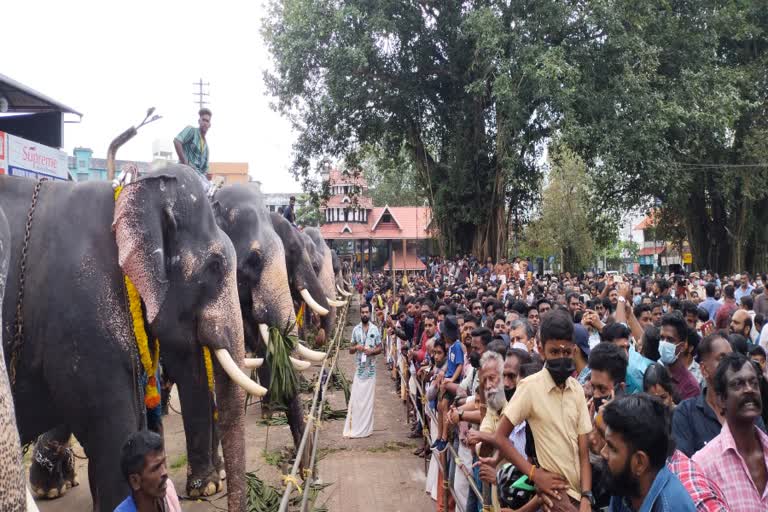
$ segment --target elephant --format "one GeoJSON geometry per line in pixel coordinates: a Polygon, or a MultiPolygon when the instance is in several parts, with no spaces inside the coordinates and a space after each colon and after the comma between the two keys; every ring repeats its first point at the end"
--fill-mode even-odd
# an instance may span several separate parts
{"type": "Polygon", "coordinates": [[[345,274],[348,270],[347,266],[341,262],[335,250],[330,250],[332,258],[332,265],[335,277],[336,289],[343,297],[348,297],[352,295],[347,289],[348,285],[345,274]]]}
{"type": "Polygon", "coordinates": [[[321,326],[325,333],[330,335],[330,324],[328,315],[330,306],[324,290],[319,281],[303,238],[302,233],[282,216],[271,212],[270,217],[274,228],[281,240],[283,245],[290,289],[294,303],[299,303],[303,300],[315,314],[319,315],[321,326]]]}
{"type": "MultiPolygon", "coordinates": [[[[23,512],[27,510],[38,510],[29,496],[24,479],[24,470],[12,394],[7,372],[4,365],[0,365],[0,510],[11,512],[23,512]]],[[[11,245],[9,228],[4,212],[0,208],[0,304],[3,303],[9,256],[9,252],[11,245]]],[[[0,329],[0,358],[3,354],[3,342],[2,329],[0,329]]],[[[0,308],[0,325],[2,325],[2,308],[0,308]]]]}
{"type": "Polygon", "coordinates": [[[18,319],[23,333],[17,346],[4,353],[6,366],[17,374],[13,391],[21,444],[56,426],[67,425],[80,441],[89,460],[88,471],[94,510],[111,511],[128,495],[129,488],[120,471],[120,448],[131,433],[146,427],[146,411],[139,379],[142,372],[124,278],[131,280],[144,306],[137,315],[144,320],[149,338],[160,340],[163,352],[176,347],[198,351],[207,346],[212,351],[223,450],[228,476],[228,509],[245,509],[244,418],[244,391],[263,396],[267,391],[243,374],[244,342],[242,319],[238,311],[236,257],[233,245],[216,223],[201,182],[190,167],[172,164],[125,185],[117,198],[110,182],[37,182],[24,178],[0,176],[0,204],[8,215],[11,238],[11,257],[7,285],[8,297],[17,297],[22,283],[23,301],[6,301],[3,305],[3,327],[8,334],[18,319]],[[25,271],[21,274],[23,253],[33,255],[25,260],[25,271]],[[17,304],[24,313],[16,319],[17,304]]]}
{"type": "MultiPolygon", "coordinates": [[[[332,327],[335,323],[336,307],[344,306],[345,302],[334,299],[337,295],[336,282],[336,278],[333,267],[332,252],[323,239],[319,229],[312,227],[308,227],[303,232],[305,239],[305,243],[312,258],[314,268],[322,287],[331,307],[327,322],[332,327]]],[[[330,330],[326,331],[330,334],[330,330]]]]}
{"type": "MultiPolygon", "coordinates": [[[[283,243],[274,228],[260,193],[254,185],[238,184],[217,189],[211,198],[211,205],[218,225],[232,242],[237,258],[237,284],[239,300],[237,306],[245,332],[245,346],[262,359],[248,360],[252,368],[258,366],[260,382],[270,382],[270,369],[263,363],[266,353],[266,332],[269,327],[277,327],[284,331],[294,328],[295,318],[283,243]]],[[[197,353],[189,349],[181,350],[177,344],[172,351],[163,352],[163,366],[177,386],[185,429],[188,464],[187,494],[194,497],[213,494],[220,489],[220,476],[217,470],[218,445],[217,424],[211,420],[213,412],[201,359],[197,353]]],[[[286,412],[294,442],[298,447],[304,428],[304,421],[300,401],[296,395],[288,403],[286,412]]],[[[301,347],[303,355],[315,356],[319,354],[301,347]]],[[[302,369],[310,365],[297,359],[293,362],[302,369]]],[[[307,280],[304,289],[313,289],[318,286],[307,280]]],[[[302,295],[315,302],[308,293],[302,295]]]]}

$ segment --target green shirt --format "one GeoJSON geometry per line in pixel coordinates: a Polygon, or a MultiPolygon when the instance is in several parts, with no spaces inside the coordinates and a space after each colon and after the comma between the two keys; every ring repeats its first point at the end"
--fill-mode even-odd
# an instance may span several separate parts
{"type": "Polygon", "coordinates": [[[209,157],[208,144],[202,136],[200,130],[191,126],[187,126],[176,136],[175,140],[181,142],[185,157],[189,166],[190,166],[203,176],[208,172],[208,161],[209,157]]]}

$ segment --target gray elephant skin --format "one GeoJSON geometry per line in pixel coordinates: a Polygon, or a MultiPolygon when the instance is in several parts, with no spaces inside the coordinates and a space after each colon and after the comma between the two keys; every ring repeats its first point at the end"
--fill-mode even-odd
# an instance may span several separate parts
{"type": "MultiPolygon", "coordinates": [[[[0,365],[0,510],[11,512],[22,512],[26,510],[25,485],[20,442],[17,429],[13,400],[7,373],[4,365],[0,365]]],[[[7,222],[2,209],[0,209],[0,305],[3,301],[10,248],[10,234],[7,222]]],[[[3,351],[2,332],[0,329],[0,355],[3,351]]],[[[0,326],[2,321],[2,310],[0,310],[0,326]]]]}
{"type": "MultiPolygon", "coordinates": [[[[14,397],[21,442],[26,443],[55,426],[68,425],[86,450],[94,510],[111,511],[130,492],[119,469],[120,447],[131,433],[146,426],[143,391],[137,380],[139,363],[124,286],[124,274],[131,279],[143,300],[145,321],[151,338],[160,339],[162,350],[180,349],[198,352],[206,345],[222,360],[214,360],[220,429],[227,472],[229,510],[245,509],[244,454],[244,391],[236,384],[233,366],[243,363],[243,324],[237,308],[236,260],[233,245],[216,224],[200,182],[186,166],[170,166],[163,170],[152,172],[125,187],[116,202],[110,182],[43,182],[35,210],[28,250],[23,318],[24,337],[19,356],[14,397]]],[[[9,218],[11,237],[11,258],[6,292],[15,299],[19,281],[19,262],[35,181],[0,175],[0,203],[9,218]]],[[[16,300],[6,300],[3,306],[3,325],[7,336],[14,322],[16,300]]],[[[4,353],[7,366],[11,353],[4,353]]]]}

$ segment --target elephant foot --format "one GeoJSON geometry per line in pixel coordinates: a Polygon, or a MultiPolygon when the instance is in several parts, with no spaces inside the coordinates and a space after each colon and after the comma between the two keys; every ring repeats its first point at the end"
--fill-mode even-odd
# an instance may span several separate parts
{"type": "Polygon", "coordinates": [[[188,476],[186,489],[188,497],[195,498],[211,496],[221,491],[223,487],[222,479],[220,478],[217,470],[213,470],[207,477],[198,477],[188,476]]]}
{"type": "Polygon", "coordinates": [[[45,499],[56,499],[66,494],[71,488],[79,485],[75,472],[74,459],[72,451],[67,444],[62,444],[57,441],[50,441],[46,443],[38,443],[34,449],[29,476],[30,486],[35,497],[45,499]]]}

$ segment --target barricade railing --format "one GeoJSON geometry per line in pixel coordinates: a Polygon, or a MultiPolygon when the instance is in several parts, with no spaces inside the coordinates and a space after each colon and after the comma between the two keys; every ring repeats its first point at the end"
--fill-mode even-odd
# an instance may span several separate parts
{"type": "MultiPolygon", "coordinates": [[[[443,475],[443,511],[449,511],[448,493],[452,494],[457,510],[465,512],[465,503],[460,503],[453,487],[454,481],[448,469],[447,456],[451,456],[457,469],[462,471],[469,485],[469,490],[474,493],[484,510],[491,510],[490,486],[483,484],[483,490],[479,489],[475,483],[472,468],[465,465],[451,443],[448,443],[446,451],[441,454],[433,453],[439,470],[443,475]]],[[[413,376],[416,387],[421,397],[420,404],[418,397],[411,393],[409,384],[396,360],[394,365],[406,392],[413,406],[414,411],[418,420],[422,426],[423,439],[425,451],[430,449],[431,441],[429,434],[430,428],[421,412],[422,408],[428,419],[438,424],[438,419],[435,413],[429,406],[426,399],[426,393],[422,384],[417,377],[413,376]]]]}
{"type": "Polygon", "coordinates": [[[319,427],[326,398],[326,392],[338,359],[338,355],[340,350],[350,302],[345,305],[337,316],[336,330],[329,346],[327,354],[321,366],[310,409],[306,419],[304,432],[299,445],[291,472],[283,477],[286,487],[280,503],[279,512],[287,512],[294,485],[302,495],[301,512],[305,512],[308,505],[310,491],[314,477],[314,468],[319,438],[319,427]],[[297,478],[303,457],[303,453],[310,435],[314,436],[309,459],[309,467],[305,468],[303,489],[299,484],[297,478]]]}

